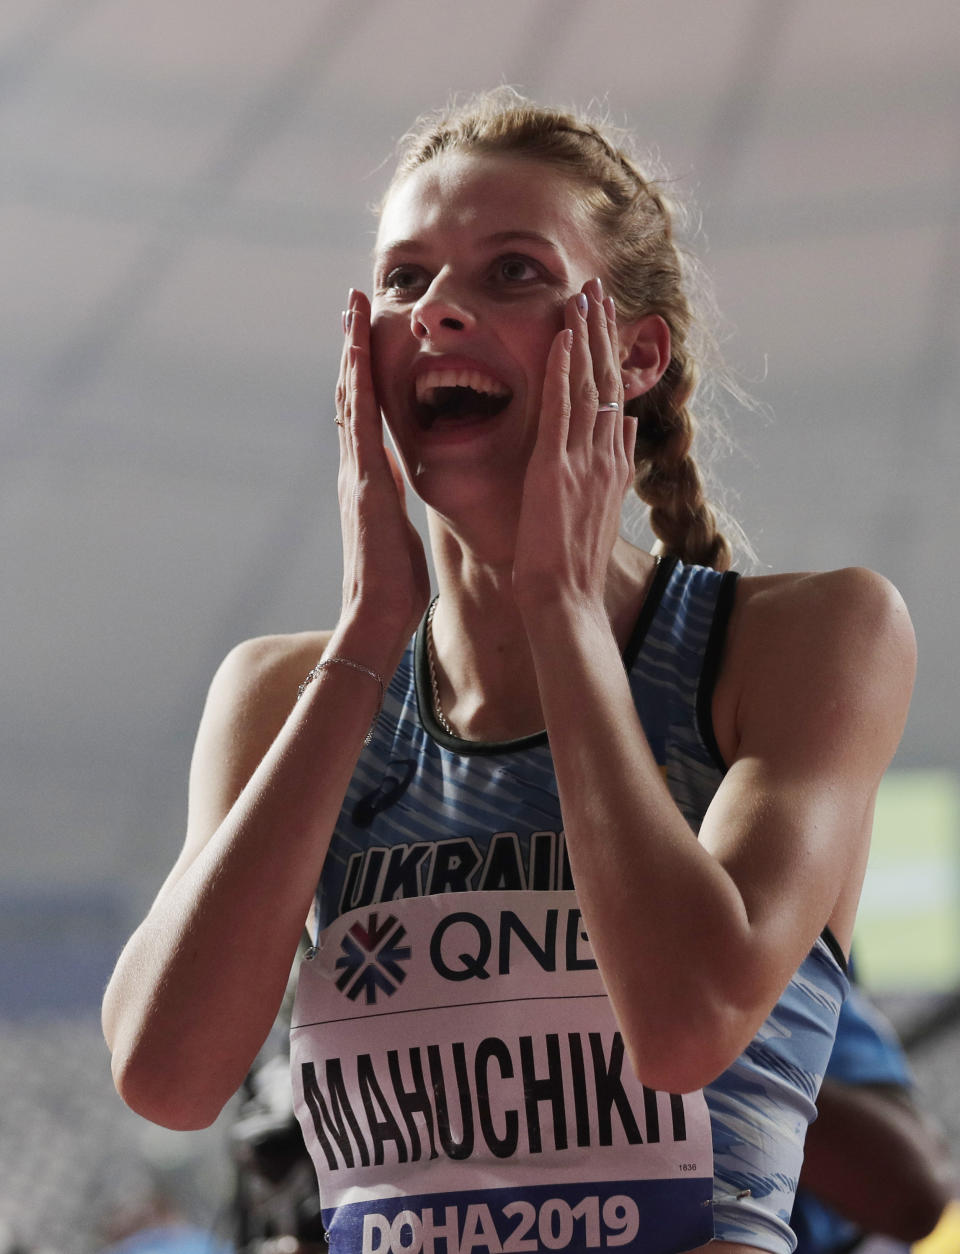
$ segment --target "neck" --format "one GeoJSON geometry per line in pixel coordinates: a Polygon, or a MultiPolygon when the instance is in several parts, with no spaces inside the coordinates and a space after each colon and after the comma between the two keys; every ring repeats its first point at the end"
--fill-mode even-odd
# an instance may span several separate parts
{"type": "Polygon", "coordinates": [[[453,730],[465,739],[493,741],[511,739],[541,730],[543,725],[533,664],[526,633],[513,595],[511,560],[500,561],[494,553],[479,554],[456,539],[445,528],[439,537],[432,527],[433,549],[439,598],[432,625],[438,690],[442,712],[453,730]]]}
{"type": "MultiPolygon", "coordinates": [[[[504,561],[490,546],[483,555],[457,537],[443,522],[431,515],[430,528],[440,598],[432,622],[436,678],[441,710],[452,729],[465,739],[492,741],[513,739],[542,730],[544,726],[535,671],[526,631],[514,597],[512,583],[512,545],[504,561]]],[[[622,649],[631,633],[655,566],[652,556],[618,539],[608,568],[606,606],[611,628],[622,649]]]]}

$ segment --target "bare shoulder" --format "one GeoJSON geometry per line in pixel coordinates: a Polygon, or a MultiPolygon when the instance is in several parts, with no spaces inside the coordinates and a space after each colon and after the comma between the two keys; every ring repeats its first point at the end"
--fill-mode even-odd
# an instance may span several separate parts
{"type": "Polygon", "coordinates": [[[889,579],[864,567],[853,566],[834,571],[823,571],[743,577],[739,583],[737,603],[744,625],[754,624],[754,619],[782,616],[790,619],[800,613],[804,620],[803,626],[815,630],[819,621],[831,630],[841,622],[855,624],[857,630],[888,630],[899,632],[911,626],[903,599],[889,579]]]}
{"type": "Polygon", "coordinates": [[[912,688],[916,659],[915,640],[910,618],[899,592],[886,578],[866,568],[854,567],[825,572],[784,574],[741,578],[730,626],[719,714],[728,744],[741,742],[747,719],[766,732],[771,719],[793,716],[795,733],[801,729],[805,714],[816,719],[821,730],[834,718],[859,723],[879,719],[894,747],[901,733],[912,688]]]}
{"type": "Polygon", "coordinates": [[[211,682],[199,727],[190,770],[187,858],[206,840],[236,800],[285,723],[295,703],[300,682],[320,658],[329,638],[327,631],[256,637],[235,646],[222,661],[211,682]]]}
{"type": "Polygon", "coordinates": [[[305,676],[320,658],[329,638],[328,632],[304,632],[292,634],[263,636],[247,640],[232,648],[220,665],[211,683],[199,729],[195,758],[210,746],[223,763],[249,777],[285,722],[296,700],[298,689],[305,676]]]}
{"type": "Polygon", "coordinates": [[[330,632],[315,631],[251,638],[237,645],[227,654],[214,676],[209,690],[206,713],[224,713],[245,723],[278,722],[277,731],[287,716],[305,675],[319,660],[330,637],[330,632]]]}
{"type": "Polygon", "coordinates": [[[831,571],[780,574],[740,579],[733,628],[751,650],[758,647],[776,648],[782,637],[801,636],[831,653],[842,651],[844,645],[854,640],[862,646],[882,646],[913,655],[914,639],[909,616],[900,593],[886,577],[864,567],[850,567],[831,571]]]}

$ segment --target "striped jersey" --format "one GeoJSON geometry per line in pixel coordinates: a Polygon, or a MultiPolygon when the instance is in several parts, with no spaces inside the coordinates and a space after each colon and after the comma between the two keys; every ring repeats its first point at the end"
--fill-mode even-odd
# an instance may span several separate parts
{"type": "MultiPolygon", "coordinates": [[[[433,712],[425,626],[422,622],[388,687],[370,745],[363,749],[342,807],[317,890],[317,917],[321,930],[348,910],[401,898],[480,890],[573,890],[553,766],[545,732],[498,744],[463,741],[443,730],[433,712]]],[[[847,984],[843,955],[827,932],[816,943],[746,1052],[704,1092],[709,1110],[714,1154],[713,1212],[715,1237],[787,1254],[796,1246],[789,1223],[807,1125],[815,1115],[815,1098],[825,1070],[847,984]]],[[[680,810],[695,833],[726,771],[711,724],[711,701],[738,576],[662,559],[623,656],[636,706],[650,746],[680,810]]]]}

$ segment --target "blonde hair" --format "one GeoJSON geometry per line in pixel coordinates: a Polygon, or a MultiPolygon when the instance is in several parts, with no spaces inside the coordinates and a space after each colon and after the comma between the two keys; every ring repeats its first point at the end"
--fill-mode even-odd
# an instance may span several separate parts
{"type": "Polygon", "coordinates": [[[649,508],[649,522],[661,551],[723,571],[730,565],[731,549],[705,493],[703,476],[691,452],[697,425],[690,404],[699,382],[698,347],[713,344],[708,331],[693,315],[689,281],[697,263],[677,246],[673,222],[680,211],[660,186],[598,126],[574,114],[534,104],[507,87],[473,97],[464,104],[425,118],[401,141],[399,159],[389,190],[420,166],[444,152],[514,154],[559,168],[579,187],[597,232],[597,245],[606,267],[605,284],[621,318],[629,322],[652,312],[662,316],[671,332],[671,359],[656,387],[626,405],[639,419],[635,456],[634,489],[649,508]]]}

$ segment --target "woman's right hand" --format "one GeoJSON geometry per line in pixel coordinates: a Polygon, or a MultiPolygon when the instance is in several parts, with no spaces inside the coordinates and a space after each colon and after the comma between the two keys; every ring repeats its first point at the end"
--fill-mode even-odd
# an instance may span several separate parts
{"type": "Polygon", "coordinates": [[[344,561],[343,609],[335,630],[253,640],[234,649],[217,672],[204,710],[191,768],[188,826],[183,849],[151,908],[118,960],[104,999],[103,1018],[117,1088],[130,1106],[146,1118],[172,1128],[199,1128],[210,1124],[241,1082],[274,1022],[348,786],[377,705],[377,686],[364,670],[389,680],[430,597],[424,548],[407,515],[382,439],[382,423],[370,375],[369,302],[359,293],[353,295],[337,393],[341,461],[339,479],[344,561]],[[351,661],[352,665],[326,667],[297,700],[298,685],[322,656],[351,661]]]}
{"type": "Polygon", "coordinates": [[[404,482],[398,466],[384,445],[382,419],[373,384],[370,355],[370,303],[363,293],[352,289],[345,317],[345,338],[336,393],[340,459],[338,485],[344,564],[341,623],[371,614],[378,633],[396,631],[398,644],[405,644],[429,602],[430,582],[423,544],[406,511],[404,482]]]}

